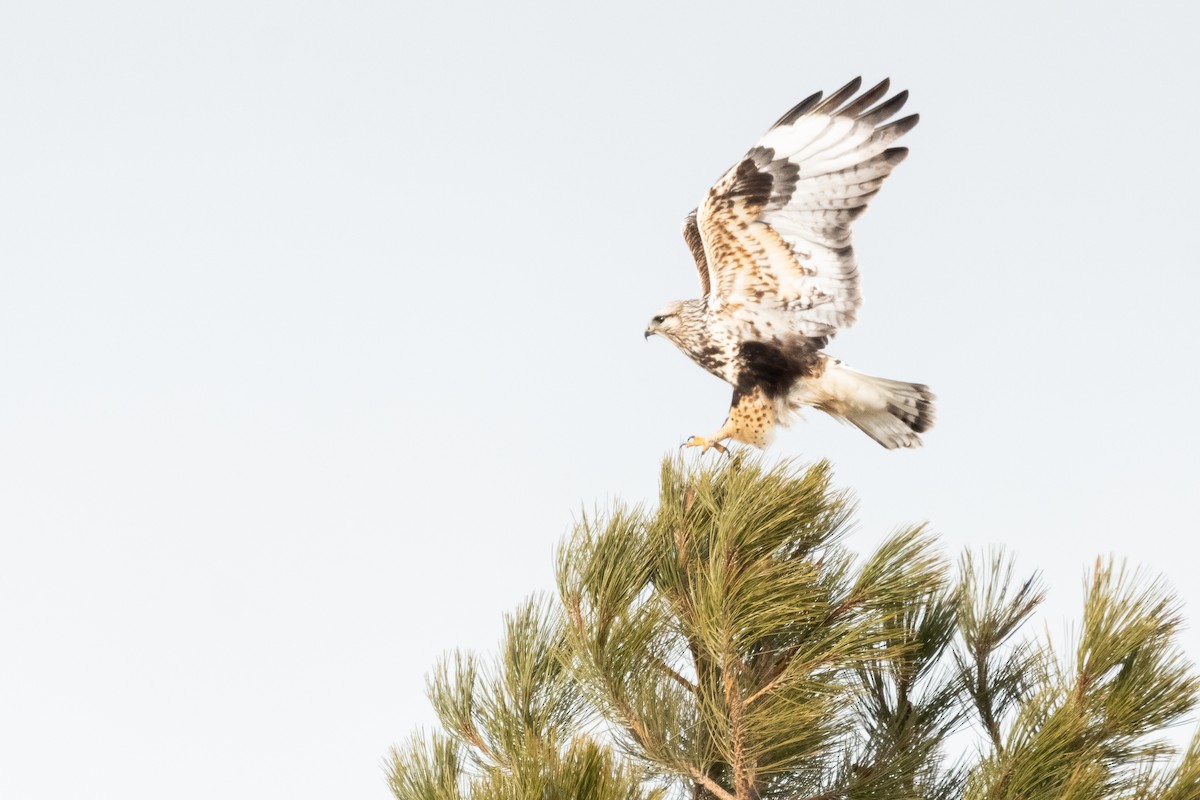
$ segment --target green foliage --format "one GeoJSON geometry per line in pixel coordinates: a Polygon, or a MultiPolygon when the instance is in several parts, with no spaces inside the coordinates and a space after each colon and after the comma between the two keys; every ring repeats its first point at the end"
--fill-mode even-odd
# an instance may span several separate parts
{"type": "Polygon", "coordinates": [[[1023,699],[1004,739],[973,773],[965,797],[997,799],[1078,798],[1159,798],[1198,784],[1195,744],[1172,777],[1160,775],[1155,769],[1171,748],[1157,735],[1193,709],[1200,683],[1173,640],[1180,625],[1178,604],[1161,582],[1125,572],[1109,562],[1098,562],[1085,598],[1083,622],[1072,663],[1054,665],[1048,650],[1027,657],[1027,661],[1041,660],[1039,668],[1027,670],[1023,699]]]}
{"type": "Polygon", "coordinates": [[[1200,798],[1200,736],[1176,759],[1160,733],[1193,710],[1200,684],[1175,644],[1179,606],[1163,584],[1100,561],[1088,587],[1081,630],[1071,658],[1056,657],[1048,642],[1022,637],[1023,627],[1044,597],[1038,578],[1016,580],[1011,559],[963,555],[956,573],[922,527],[897,530],[866,558],[856,558],[844,544],[853,503],[831,485],[829,465],[764,467],[758,459],[736,456],[702,468],[686,468],[679,459],[663,462],[660,502],[652,512],[625,508],[580,520],[557,554],[559,602],[529,602],[508,618],[499,655],[485,667],[471,655],[455,654],[436,667],[428,688],[444,732],[415,736],[394,751],[387,771],[398,800],[694,797],[726,800],[907,798],[1139,800],[1200,798]],[[946,743],[954,735],[957,749],[970,753],[949,764],[946,743]]]}
{"type": "Polygon", "coordinates": [[[664,465],[660,503],[653,517],[620,512],[603,522],[584,520],[560,553],[558,574],[576,672],[591,697],[617,731],[624,749],[651,770],[695,782],[716,796],[808,796],[831,792],[907,790],[928,783],[927,758],[908,758],[900,741],[918,738],[941,712],[933,711],[918,723],[914,702],[936,643],[924,653],[916,630],[924,623],[929,638],[945,646],[952,616],[945,598],[946,566],[920,529],[900,531],[858,567],[841,543],[852,506],[844,494],[831,490],[828,465],[821,464],[799,475],[787,463],[769,470],[737,457],[719,468],[688,475],[673,461],[664,465]]]}
{"type": "Polygon", "coordinates": [[[563,650],[563,630],[557,610],[544,602],[529,601],[505,620],[506,630],[497,659],[484,668],[473,656],[458,654],[443,660],[436,668],[427,688],[445,733],[412,736],[403,746],[393,750],[388,768],[390,787],[400,800],[517,800],[538,798],[594,798],[606,800],[655,800],[662,791],[645,789],[642,772],[618,759],[609,748],[583,732],[590,714],[576,683],[567,670],[563,650]]]}

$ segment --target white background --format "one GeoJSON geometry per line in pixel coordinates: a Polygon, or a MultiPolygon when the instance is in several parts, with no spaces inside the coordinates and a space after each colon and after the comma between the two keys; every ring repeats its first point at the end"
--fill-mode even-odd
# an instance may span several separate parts
{"type": "MultiPolygon", "coordinates": [[[[678,225],[715,179],[789,106],[816,89],[833,90],[856,74],[909,89],[923,122],[904,140],[913,150],[855,229],[865,300],[858,323],[829,349],[864,372],[929,383],[939,395],[939,421],[921,452],[890,452],[818,413],[777,438],[770,457],[829,458],[862,502],[854,548],[869,548],[894,526],[928,519],[953,558],[964,547],[1007,546],[1054,589],[1037,628],[1061,641],[1077,616],[1084,575],[1098,554],[1114,553],[1169,579],[1197,619],[1197,293],[1197,22],[1183,3],[945,3],[563,4],[340,2],[75,3],[9,0],[0,9],[0,797],[13,798],[387,797],[380,763],[390,745],[429,720],[422,675],[447,648],[491,648],[504,610],[552,583],[552,549],[582,506],[653,499],[660,457],[723,421],[730,390],[642,329],[656,307],[699,290],[678,225]]],[[[1198,657],[1200,637],[1189,629],[1182,643],[1198,657]]]]}

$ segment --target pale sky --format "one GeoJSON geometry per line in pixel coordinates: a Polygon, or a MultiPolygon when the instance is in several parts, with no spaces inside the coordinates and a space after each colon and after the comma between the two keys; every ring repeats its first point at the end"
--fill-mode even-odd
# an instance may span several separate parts
{"type": "MultiPolygon", "coordinates": [[[[654,498],[660,457],[724,420],[730,390],[661,340],[643,341],[645,321],[666,301],[699,294],[679,221],[782,112],[812,91],[890,76],[923,120],[903,141],[913,151],[855,227],[864,301],[857,323],[828,349],[865,372],[928,383],[939,396],[938,423],[920,452],[891,452],[817,412],[776,438],[770,457],[828,458],[862,504],[853,546],[865,550],[895,526],[927,519],[952,558],[964,547],[1006,546],[1053,588],[1038,625],[1061,641],[1078,615],[1084,573],[1098,554],[1114,553],[1169,579],[1199,620],[1197,300],[1197,19],[1187,3],[864,3],[648,4],[321,2],[94,3],[8,0],[0,10],[0,798],[387,798],[381,763],[388,747],[431,719],[422,678],[440,654],[456,646],[491,651],[503,611],[552,583],[552,550],[582,506],[654,498]]],[[[1200,659],[1195,623],[1183,643],[1200,659]]]]}

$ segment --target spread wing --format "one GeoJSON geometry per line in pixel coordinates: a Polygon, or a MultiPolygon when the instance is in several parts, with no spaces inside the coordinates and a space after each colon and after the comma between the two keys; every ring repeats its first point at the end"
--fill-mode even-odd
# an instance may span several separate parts
{"type": "Polygon", "coordinates": [[[698,209],[693,209],[684,220],[683,229],[684,238],[692,254],[698,269],[702,288],[703,296],[708,298],[711,288],[710,275],[703,242],[698,225],[698,209]]]}
{"type": "Polygon", "coordinates": [[[907,101],[906,90],[876,105],[890,88],[887,80],[855,97],[862,82],[857,78],[822,101],[821,92],[811,96],[785,114],[738,163],[729,169],[709,192],[699,211],[685,221],[684,232],[698,264],[708,305],[731,314],[772,312],[794,331],[816,338],[832,335],[836,329],[853,324],[860,301],[857,264],[851,244],[851,223],[862,213],[891,170],[907,155],[907,149],[890,146],[919,121],[915,114],[884,125],[907,101]]]}

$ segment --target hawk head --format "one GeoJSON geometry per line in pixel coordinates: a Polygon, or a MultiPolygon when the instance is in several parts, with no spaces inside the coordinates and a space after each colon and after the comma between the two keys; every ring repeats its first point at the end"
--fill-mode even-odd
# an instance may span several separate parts
{"type": "Polygon", "coordinates": [[[684,303],[680,301],[674,301],[659,309],[651,319],[644,333],[646,339],[653,335],[662,335],[669,339],[674,339],[673,333],[677,334],[683,326],[683,310],[684,303]]]}
{"type": "Polygon", "coordinates": [[[652,335],[661,335],[680,347],[684,347],[705,335],[706,329],[704,300],[685,300],[672,302],[657,311],[648,324],[644,334],[647,339],[652,335]]]}

